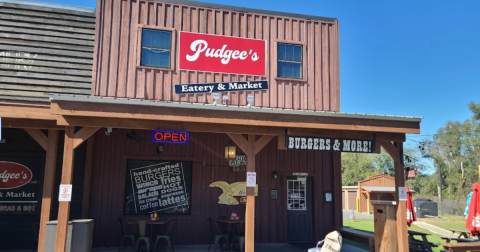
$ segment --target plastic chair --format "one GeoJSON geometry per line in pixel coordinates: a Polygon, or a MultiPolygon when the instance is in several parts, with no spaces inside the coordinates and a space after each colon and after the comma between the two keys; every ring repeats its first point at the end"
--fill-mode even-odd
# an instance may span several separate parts
{"type": "Polygon", "coordinates": [[[123,235],[118,251],[120,251],[120,250],[123,244],[124,249],[125,251],[126,245],[124,244],[126,240],[131,240],[132,244],[132,248],[134,249],[134,252],[136,251],[135,248],[135,240],[137,235],[136,233],[129,230],[128,229],[128,225],[126,221],[123,217],[119,217],[118,220],[119,225],[123,235]]]}
{"type": "MultiPolygon", "coordinates": [[[[212,238],[214,246],[214,251],[216,251],[216,247],[220,244],[221,246],[220,241],[222,238],[225,239],[225,242],[227,245],[228,250],[231,251],[231,249],[229,243],[229,238],[228,234],[221,232],[221,231],[218,225],[217,221],[211,218],[206,219],[208,220],[212,236],[212,238]]],[[[212,242],[209,243],[208,252],[212,243],[212,242]]]]}
{"type": "Polygon", "coordinates": [[[154,245],[153,250],[154,252],[157,248],[157,246],[162,240],[163,238],[166,242],[166,244],[165,246],[169,248],[172,251],[174,251],[173,244],[173,233],[176,225],[177,219],[174,219],[170,221],[164,224],[164,225],[166,228],[164,234],[156,235],[155,241],[155,245],[154,245]]]}

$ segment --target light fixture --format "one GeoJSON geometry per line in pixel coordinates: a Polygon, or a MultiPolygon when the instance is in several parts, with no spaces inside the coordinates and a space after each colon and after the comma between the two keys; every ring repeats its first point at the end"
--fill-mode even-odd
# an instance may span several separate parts
{"type": "Polygon", "coordinates": [[[222,104],[228,105],[229,96],[227,95],[223,95],[222,98],[222,104]]]}
{"type": "Polygon", "coordinates": [[[247,98],[248,103],[247,107],[251,108],[249,107],[251,107],[251,102],[254,100],[254,96],[252,95],[248,95],[247,98]]]}
{"type": "Polygon", "coordinates": [[[109,127],[105,129],[105,135],[109,136],[111,134],[113,130],[111,127],[109,127]]]}
{"type": "Polygon", "coordinates": [[[214,93],[212,94],[213,100],[213,105],[217,105],[217,102],[215,102],[219,99],[220,95],[219,93],[214,93]]]}
{"type": "Polygon", "coordinates": [[[236,148],[230,141],[229,143],[225,148],[225,160],[235,160],[236,156],[236,148]]]}
{"type": "Polygon", "coordinates": [[[278,174],[277,171],[272,171],[272,177],[273,179],[277,179],[278,178],[278,174]]]}

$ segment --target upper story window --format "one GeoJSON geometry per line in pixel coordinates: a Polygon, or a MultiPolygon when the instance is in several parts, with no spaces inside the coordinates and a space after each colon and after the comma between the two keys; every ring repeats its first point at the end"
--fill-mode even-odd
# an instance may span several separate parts
{"type": "Polygon", "coordinates": [[[170,68],[171,46],[171,41],[172,32],[168,31],[148,29],[142,29],[142,40],[141,61],[140,65],[145,66],[149,66],[170,68]]]}
{"type": "Polygon", "coordinates": [[[278,43],[277,48],[277,77],[293,78],[297,78],[299,79],[303,78],[302,73],[302,68],[303,58],[302,45],[278,43]]]}

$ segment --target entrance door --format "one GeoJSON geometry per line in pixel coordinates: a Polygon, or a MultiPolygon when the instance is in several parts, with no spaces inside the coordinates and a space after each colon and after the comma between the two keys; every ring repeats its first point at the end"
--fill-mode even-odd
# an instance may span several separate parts
{"type": "Polygon", "coordinates": [[[309,177],[287,177],[287,220],[288,232],[287,237],[288,241],[312,241],[312,204],[311,181],[309,177]]]}

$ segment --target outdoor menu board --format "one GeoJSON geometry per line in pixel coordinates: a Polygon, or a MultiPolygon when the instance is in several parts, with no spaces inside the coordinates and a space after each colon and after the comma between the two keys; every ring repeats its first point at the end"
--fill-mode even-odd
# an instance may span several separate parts
{"type": "Polygon", "coordinates": [[[41,199],[40,190],[40,174],[41,176],[40,168],[43,161],[41,158],[19,157],[0,157],[0,215],[28,215],[37,214],[40,210],[39,200],[41,199]]]}
{"type": "Polygon", "coordinates": [[[190,214],[190,203],[192,172],[192,162],[169,161],[149,160],[127,160],[127,170],[125,194],[125,214],[148,214],[154,212],[161,214],[190,214]]]}

